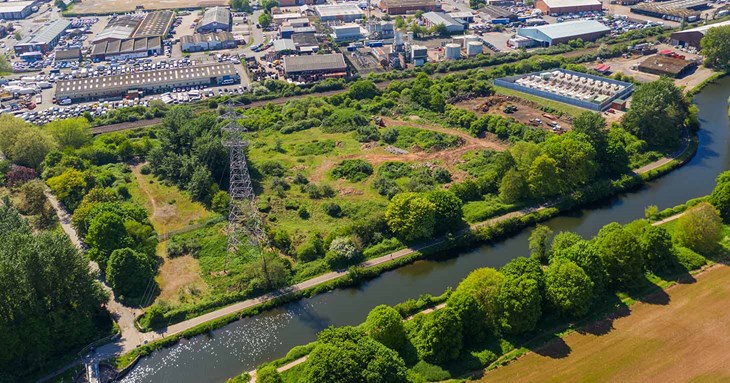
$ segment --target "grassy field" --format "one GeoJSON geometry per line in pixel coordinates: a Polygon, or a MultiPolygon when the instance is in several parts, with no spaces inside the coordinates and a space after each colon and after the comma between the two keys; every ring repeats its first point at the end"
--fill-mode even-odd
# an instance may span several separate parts
{"type": "Polygon", "coordinates": [[[563,103],[551,100],[506,88],[496,86],[494,87],[496,94],[519,97],[554,109],[561,112],[572,116],[576,116],[588,110],[580,108],[563,103]]]}
{"type": "Polygon", "coordinates": [[[166,186],[152,175],[145,175],[140,172],[141,164],[132,168],[133,180],[129,185],[129,190],[133,200],[146,207],[150,214],[150,220],[157,233],[161,235],[172,231],[181,229],[189,225],[211,218],[214,214],[206,209],[202,204],[192,201],[189,195],[180,191],[176,186],[166,186]]]}
{"type": "Polygon", "coordinates": [[[617,319],[601,321],[534,350],[511,364],[487,373],[479,382],[699,382],[711,382],[730,381],[730,365],[727,361],[730,345],[725,336],[730,330],[730,312],[725,309],[730,302],[730,267],[720,264],[696,276],[696,282],[676,285],[663,292],[656,294],[652,300],[631,306],[630,311],[619,314],[617,319]]]}

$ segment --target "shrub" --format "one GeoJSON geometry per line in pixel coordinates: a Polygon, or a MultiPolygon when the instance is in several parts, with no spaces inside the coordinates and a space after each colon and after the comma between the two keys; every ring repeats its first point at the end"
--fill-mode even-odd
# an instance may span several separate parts
{"type": "Polygon", "coordinates": [[[677,262],[688,271],[691,271],[699,269],[707,264],[707,260],[701,255],[688,248],[684,247],[677,247],[675,251],[677,262]]]}
{"type": "Polygon", "coordinates": [[[260,167],[262,172],[267,175],[276,177],[280,177],[284,176],[286,172],[284,166],[279,162],[270,160],[262,163],[260,167]]]}
{"type": "Polygon", "coordinates": [[[297,212],[297,213],[300,218],[305,219],[305,220],[310,218],[310,213],[306,207],[304,206],[300,206],[297,212]]]}
{"type": "Polygon", "coordinates": [[[340,217],[342,212],[341,208],[337,203],[331,202],[327,202],[322,205],[323,209],[326,214],[330,216],[335,218],[340,217]]]}
{"type": "Polygon", "coordinates": [[[144,175],[147,175],[151,174],[151,167],[148,165],[143,165],[140,169],[140,173],[144,175]]]}
{"type": "Polygon", "coordinates": [[[419,375],[428,382],[439,382],[447,380],[451,378],[451,374],[447,371],[436,365],[428,363],[424,361],[419,361],[416,365],[412,367],[412,370],[419,375]]]}
{"type": "Polygon", "coordinates": [[[351,182],[358,182],[363,180],[370,176],[373,172],[372,165],[365,161],[360,159],[356,159],[352,160],[344,160],[337,165],[332,171],[332,176],[337,179],[342,178],[346,179],[351,182]]]}
{"type": "Polygon", "coordinates": [[[332,268],[341,267],[359,260],[360,256],[360,253],[351,238],[347,237],[338,237],[333,240],[330,246],[325,259],[332,268]]]}

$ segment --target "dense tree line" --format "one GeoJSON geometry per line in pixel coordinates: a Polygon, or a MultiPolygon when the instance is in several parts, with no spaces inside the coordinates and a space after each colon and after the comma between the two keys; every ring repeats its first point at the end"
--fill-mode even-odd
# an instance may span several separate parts
{"type": "Polygon", "coordinates": [[[101,332],[110,329],[108,315],[100,306],[107,299],[99,284],[94,280],[87,262],[65,235],[57,232],[42,232],[35,234],[26,221],[5,200],[0,207],[0,259],[0,341],[4,346],[0,351],[0,381],[26,381],[22,376],[45,365],[50,359],[54,359],[99,337],[101,332]]]}
{"type": "MultiPolygon", "coordinates": [[[[444,308],[406,320],[392,307],[381,305],[372,310],[363,324],[356,328],[330,328],[322,332],[310,356],[298,381],[319,382],[371,381],[376,382],[415,382],[441,369],[464,368],[464,358],[472,358],[488,345],[534,331],[542,320],[562,318],[569,321],[587,315],[592,306],[606,297],[620,292],[631,293],[649,284],[646,275],[651,274],[672,276],[700,268],[717,255],[722,237],[722,219],[716,207],[708,203],[701,203],[686,212],[671,230],[639,220],[623,226],[615,223],[604,226],[595,237],[587,240],[574,233],[562,232],[555,235],[546,227],[538,226],[530,237],[531,256],[515,258],[500,269],[482,268],[471,272],[450,295],[444,308]],[[375,374],[373,361],[382,361],[375,374]],[[374,350],[358,350],[357,343],[374,350]],[[374,380],[362,379],[371,375],[374,380]]],[[[712,201],[724,207],[724,189],[730,179],[729,172],[720,175],[712,201]]],[[[487,364],[499,355],[490,354],[487,364]]],[[[278,374],[271,373],[274,379],[282,379],[278,374]]],[[[440,379],[450,377],[446,372],[440,379]]]]}

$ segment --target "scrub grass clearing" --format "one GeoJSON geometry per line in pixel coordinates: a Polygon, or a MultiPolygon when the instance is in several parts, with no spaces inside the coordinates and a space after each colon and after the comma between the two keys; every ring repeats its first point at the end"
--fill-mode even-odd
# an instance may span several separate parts
{"type": "Polygon", "coordinates": [[[150,221],[158,234],[162,235],[211,218],[214,214],[206,209],[201,203],[192,201],[189,195],[181,191],[175,186],[167,186],[151,174],[145,175],[141,173],[142,165],[132,166],[132,173],[135,181],[129,183],[129,190],[134,200],[144,206],[150,213],[150,221]]]}

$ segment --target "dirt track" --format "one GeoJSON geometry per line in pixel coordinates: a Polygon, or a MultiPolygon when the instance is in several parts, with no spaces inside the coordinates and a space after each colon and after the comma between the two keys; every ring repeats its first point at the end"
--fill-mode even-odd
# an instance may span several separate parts
{"type": "Polygon", "coordinates": [[[697,276],[696,282],[674,286],[653,296],[650,302],[637,304],[626,310],[618,319],[601,321],[580,332],[573,333],[536,350],[509,365],[487,373],[479,382],[701,382],[730,382],[730,343],[728,339],[730,332],[730,310],[726,310],[730,302],[730,266],[717,265],[697,276]]]}

